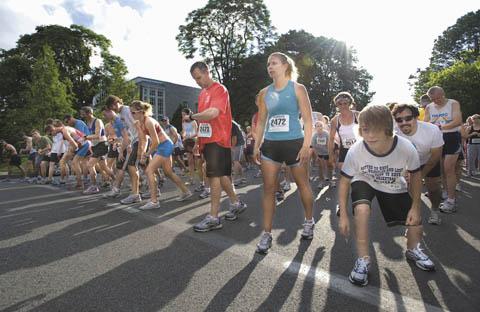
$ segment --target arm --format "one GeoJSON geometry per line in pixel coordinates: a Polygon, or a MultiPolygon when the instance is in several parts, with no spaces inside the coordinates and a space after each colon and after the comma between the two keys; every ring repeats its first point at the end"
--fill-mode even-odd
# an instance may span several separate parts
{"type": "Polygon", "coordinates": [[[415,172],[410,174],[410,191],[412,199],[412,205],[407,217],[406,225],[419,225],[421,221],[421,197],[422,183],[421,178],[422,180],[422,174],[419,170],[415,172]]]}
{"type": "Polygon", "coordinates": [[[337,124],[338,120],[338,115],[337,115],[332,119],[331,123],[329,136],[328,145],[329,160],[334,162],[334,140],[336,133],[337,124]]]}
{"type": "Polygon", "coordinates": [[[298,100],[301,115],[304,122],[304,129],[305,135],[304,137],[303,148],[309,149],[311,142],[313,131],[312,113],[310,100],[309,99],[308,93],[306,89],[303,85],[296,84],[296,93],[298,100]]]}
{"type": "Polygon", "coordinates": [[[139,141],[137,151],[137,156],[140,156],[141,159],[145,154],[147,142],[147,138],[146,135],[147,135],[141,128],[139,122],[135,122],[135,126],[139,137],[139,141]]]}
{"type": "Polygon", "coordinates": [[[424,177],[427,175],[440,160],[442,155],[442,148],[444,147],[439,147],[435,148],[432,148],[431,151],[431,155],[427,162],[424,166],[421,173],[421,176],[424,177]]]}
{"type": "Polygon", "coordinates": [[[349,219],[347,211],[348,196],[350,187],[350,183],[351,179],[343,175],[342,174],[338,187],[338,199],[340,212],[339,224],[339,228],[340,232],[343,236],[348,237],[349,235],[349,219]]]}
{"type": "Polygon", "coordinates": [[[254,149],[254,153],[255,155],[255,151],[259,151],[260,145],[262,144],[263,140],[264,133],[266,121],[268,115],[265,103],[264,98],[266,91],[266,89],[264,89],[260,91],[258,109],[257,121],[254,134],[255,142],[254,149]]]}
{"type": "MultiPolygon", "coordinates": [[[[150,148],[150,155],[153,156],[153,155],[156,151],[159,144],[159,139],[157,133],[155,129],[154,123],[149,119],[145,124],[148,134],[150,137],[152,141],[150,148]]],[[[145,149],[141,150],[144,151],[145,151],[145,149]]],[[[140,154],[138,155],[142,155],[144,154],[140,154]]]]}
{"type": "Polygon", "coordinates": [[[191,117],[193,119],[201,121],[206,121],[211,120],[215,118],[219,115],[220,112],[218,108],[214,107],[211,107],[200,113],[193,114],[191,117]]]}
{"type": "Polygon", "coordinates": [[[169,130],[172,138],[172,142],[175,144],[177,143],[178,139],[178,134],[176,128],[175,129],[172,125],[169,130]]]}
{"type": "Polygon", "coordinates": [[[462,123],[462,115],[459,102],[455,101],[454,100],[452,107],[452,121],[444,125],[442,125],[441,129],[446,130],[452,129],[461,125],[462,123]]]}
{"type": "Polygon", "coordinates": [[[70,136],[69,132],[65,129],[63,129],[62,132],[64,139],[67,140],[74,149],[77,149],[79,146],[75,140],[70,136]]]}

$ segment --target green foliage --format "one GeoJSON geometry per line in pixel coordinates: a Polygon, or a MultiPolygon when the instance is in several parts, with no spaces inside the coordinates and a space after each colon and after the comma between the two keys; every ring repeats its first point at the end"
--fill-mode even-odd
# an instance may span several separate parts
{"type": "Polygon", "coordinates": [[[193,58],[197,53],[207,61],[212,67],[214,76],[222,83],[228,87],[235,78],[235,72],[241,64],[244,58],[250,55],[255,51],[261,50],[275,38],[274,30],[270,22],[270,14],[262,0],[239,0],[235,1],[221,0],[209,0],[206,6],[189,13],[186,19],[186,24],[179,27],[179,33],[176,38],[180,52],[188,58],[193,58]]]}
{"type": "Polygon", "coordinates": [[[455,62],[462,61],[468,63],[475,62],[480,56],[480,10],[474,12],[470,12],[458,19],[454,25],[447,28],[435,41],[430,62],[430,67],[434,70],[440,70],[452,66],[455,62]]]}
{"type": "Polygon", "coordinates": [[[189,107],[183,103],[179,105],[173,115],[171,121],[170,119],[170,124],[172,124],[176,128],[179,133],[182,131],[182,115],[181,113],[184,108],[189,107]]]}

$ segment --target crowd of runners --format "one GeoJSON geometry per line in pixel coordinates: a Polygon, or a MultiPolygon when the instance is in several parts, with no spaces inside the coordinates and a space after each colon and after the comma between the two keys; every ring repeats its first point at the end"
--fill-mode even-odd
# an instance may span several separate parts
{"type": "Polygon", "coordinates": [[[18,152],[13,145],[0,141],[3,151],[10,154],[10,166],[19,168],[26,177],[26,164],[22,165],[20,155],[26,152],[31,169],[39,174],[28,182],[57,185],[67,184],[71,175],[75,180],[75,188],[87,196],[103,192],[103,196],[124,204],[141,203],[140,210],[160,209],[160,192],[165,179],[171,180],[178,189],[178,201],[188,201],[197,193],[200,198],[210,198],[210,210],[203,220],[192,228],[199,233],[224,227],[219,214],[222,190],[229,198],[229,208],[224,218],[231,221],[236,220],[248,207],[236,194],[235,187],[248,184],[244,170],[255,170],[255,178],[263,178],[263,230],[255,251],[265,254],[272,246],[272,226],[276,207],[295,182],[299,193],[305,214],[301,238],[312,240],[315,232],[312,180],[319,189],[329,187],[338,189],[337,214],[340,234],[350,236],[350,214],[353,218],[357,258],[348,279],[354,284],[367,285],[370,262],[369,251],[369,220],[372,201],[376,198],[387,226],[406,225],[406,257],[423,270],[434,271],[435,265],[419,246],[422,238],[421,195],[424,183],[430,203],[429,224],[441,225],[440,213],[454,213],[457,209],[456,195],[462,165],[466,160],[468,176],[478,174],[480,154],[480,115],[470,116],[463,125],[460,103],[446,97],[442,87],[432,87],[420,100],[420,105],[392,103],[385,105],[368,105],[359,112],[355,110],[356,104],[350,92],[340,92],[333,100],[338,113],[332,118],[312,110],[307,89],[296,81],[297,73],[293,59],[278,51],[268,56],[267,71],[273,82],[258,92],[255,103],[258,109],[245,129],[232,119],[229,94],[225,86],[213,80],[206,62],[195,62],[189,72],[201,89],[196,114],[187,108],[182,111],[182,131],[171,125],[168,117],[153,118],[151,104],[136,100],[126,104],[118,96],[110,95],[96,118],[92,107],[86,106],[79,111],[80,120],[68,114],[63,120],[52,119],[45,121],[44,129],[33,129],[30,135],[24,135],[26,147],[18,152]],[[119,199],[123,182],[129,183],[130,193],[126,198],[119,199]]]}

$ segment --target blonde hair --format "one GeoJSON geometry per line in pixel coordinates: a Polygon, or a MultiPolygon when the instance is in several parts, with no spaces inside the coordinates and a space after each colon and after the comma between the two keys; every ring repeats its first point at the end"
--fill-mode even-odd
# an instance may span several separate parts
{"type": "Polygon", "coordinates": [[[272,57],[276,57],[280,60],[282,64],[289,64],[285,73],[288,78],[293,81],[296,81],[298,77],[298,71],[292,58],[285,54],[280,52],[275,52],[271,54],[270,54],[268,58],[270,59],[272,57]]]}
{"type": "Polygon", "coordinates": [[[355,104],[355,102],[353,96],[348,92],[343,91],[343,92],[338,93],[334,98],[334,103],[336,104],[338,100],[342,99],[346,99],[350,101],[350,104],[355,104]]]}
{"type": "Polygon", "coordinates": [[[143,111],[145,116],[152,116],[152,108],[151,104],[139,100],[135,100],[131,103],[130,107],[133,108],[138,111],[143,111]]]}
{"type": "Polygon", "coordinates": [[[368,105],[363,108],[359,115],[359,134],[362,135],[362,127],[365,126],[374,131],[383,131],[388,136],[393,137],[393,118],[391,113],[389,109],[386,105],[368,105]]]}

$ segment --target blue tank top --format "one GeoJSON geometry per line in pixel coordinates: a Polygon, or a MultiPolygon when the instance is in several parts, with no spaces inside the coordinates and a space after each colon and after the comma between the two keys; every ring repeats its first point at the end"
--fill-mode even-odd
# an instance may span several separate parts
{"type": "Polygon", "coordinates": [[[304,137],[304,133],[300,121],[300,115],[298,103],[295,92],[294,81],[289,81],[286,87],[281,90],[276,91],[273,84],[268,87],[265,97],[265,102],[268,113],[264,137],[267,140],[279,141],[299,139],[304,137]]]}

